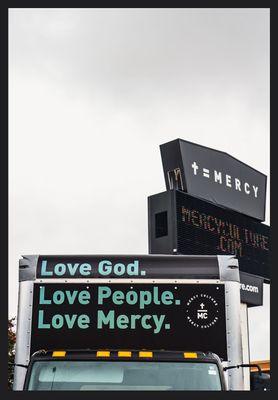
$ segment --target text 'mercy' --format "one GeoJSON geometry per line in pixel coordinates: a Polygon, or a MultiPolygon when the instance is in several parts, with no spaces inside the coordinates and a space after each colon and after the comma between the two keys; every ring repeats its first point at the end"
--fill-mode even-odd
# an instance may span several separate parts
{"type": "MultiPolygon", "coordinates": [[[[215,183],[221,184],[222,185],[223,184],[230,188],[234,188],[237,191],[244,192],[248,195],[253,195],[256,199],[258,196],[258,186],[251,185],[247,182],[243,182],[238,178],[232,178],[232,176],[228,174],[223,174],[222,172],[214,170],[212,171],[206,168],[201,168],[202,174],[202,176],[208,179],[213,179],[215,183]]],[[[200,174],[199,173],[199,165],[198,165],[195,160],[191,166],[193,170],[194,175],[200,174]]]]}

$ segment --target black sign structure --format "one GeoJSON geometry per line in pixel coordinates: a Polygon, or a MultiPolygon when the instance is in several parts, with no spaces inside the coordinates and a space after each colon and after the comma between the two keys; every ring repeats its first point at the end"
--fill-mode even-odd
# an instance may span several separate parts
{"type": "Polygon", "coordinates": [[[162,349],[192,351],[212,351],[227,361],[226,325],[225,310],[225,297],[224,284],[131,284],[103,283],[99,284],[85,283],[35,283],[33,296],[31,354],[40,349],[100,349],[147,349],[158,350],[162,349]]]}
{"type": "Polygon", "coordinates": [[[226,153],[179,139],[160,145],[160,147],[165,179],[167,190],[176,189],[183,191],[191,195],[207,200],[216,204],[236,211],[252,217],[261,221],[265,220],[265,202],[267,177],[263,174],[226,153]]]}
{"type": "Polygon", "coordinates": [[[149,197],[149,254],[201,254],[205,255],[220,254],[233,254],[238,258],[240,271],[260,276],[266,280],[270,280],[269,263],[270,230],[268,226],[242,214],[226,209],[176,190],[172,190],[149,197]]]}

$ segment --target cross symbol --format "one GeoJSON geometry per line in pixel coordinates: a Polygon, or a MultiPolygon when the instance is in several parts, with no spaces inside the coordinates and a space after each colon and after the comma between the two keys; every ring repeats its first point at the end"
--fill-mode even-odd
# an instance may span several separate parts
{"type": "Polygon", "coordinates": [[[202,302],[200,305],[201,309],[205,308],[204,307],[204,304],[202,302]]]}
{"type": "Polygon", "coordinates": [[[199,167],[198,166],[195,160],[194,163],[193,162],[192,167],[194,171],[194,175],[197,175],[197,171],[199,167]]]}

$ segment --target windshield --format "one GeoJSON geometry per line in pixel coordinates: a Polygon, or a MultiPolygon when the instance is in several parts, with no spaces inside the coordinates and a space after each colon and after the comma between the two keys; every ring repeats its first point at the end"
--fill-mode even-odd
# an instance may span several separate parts
{"type": "Polygon", "coordinates": [[[94,390],[171,390],[221,390],[221,385],[219,373],[217,365],[212,363],[190,362],[147,362],[91,361],[38,361],[33,364],[29,384],[27,390],[94,390]]]}

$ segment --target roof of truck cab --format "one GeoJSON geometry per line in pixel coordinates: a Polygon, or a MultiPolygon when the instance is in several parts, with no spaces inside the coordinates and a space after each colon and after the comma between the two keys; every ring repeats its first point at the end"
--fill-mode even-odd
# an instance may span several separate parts
{"type": "Polygon", "coordinates": [[[204,352],[191,350],[177,351],[160,350],[142,349],[102,349],[88,350],[84,349],[70,350],[58,350],[40,350],[32,355],[32,361],[45,360],[53,360],[58,361],[69,360],[82,361],[80,360],[122,361],[120,360],[126,361],[130,360],[135,361],[176,361],[207,362],[219,362],[221,361],[217,355],[211,352],[204,352]]]}

